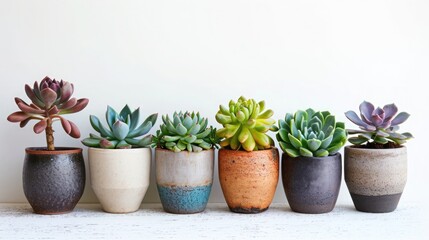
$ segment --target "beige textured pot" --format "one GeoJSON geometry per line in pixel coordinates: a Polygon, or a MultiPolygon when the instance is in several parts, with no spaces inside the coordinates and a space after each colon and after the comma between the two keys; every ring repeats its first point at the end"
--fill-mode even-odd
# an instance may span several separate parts
{"type": "Polygon", "coordinates": [[[149,185],[151,158],[151,148],[121,149],[109,149],[89,148],[88,154],[89,156],[89,165],[91,186],[101,204],[104,211],[112,213],[126,213],[133,212],[138,210],[149,185]]]}
{"type": "Polygon", "coordinates": [[[279,155],[277,147],[272,149],[249,152],[224,149],[219,150],[218,157],[219,179],[224,196],[230,210],[234,212],[243,213],[257,213],[267,210],[273,199],[277,186],[279,174],[279,155]]]}
{"type": "Polygon", "coordinates": [[[368,149],[359,147],[347,146],[345,149],[345,165],[344,163],[345,180],[355,206],[357,210],[367,212],[381,213],[394,211],[396,209],[407,180],[407,154],[406,147],[395,148],[391,149],[368,149]]]}

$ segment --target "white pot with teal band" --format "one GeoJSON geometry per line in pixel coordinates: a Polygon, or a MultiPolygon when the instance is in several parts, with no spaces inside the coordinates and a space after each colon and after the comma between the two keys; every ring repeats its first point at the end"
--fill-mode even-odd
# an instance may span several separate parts
{"type": "Polygon", "coordinates": [[[182,151],[177,153],[166,149],[157,148],[155,151],[156,177],[158,191],[164,210],[171,213],[180,213],[184,214],[202,212],[206,207],[210,194],[213,180],[214,158],[214,150],[212,149],[199,152],[194,152],[182,151]]]}

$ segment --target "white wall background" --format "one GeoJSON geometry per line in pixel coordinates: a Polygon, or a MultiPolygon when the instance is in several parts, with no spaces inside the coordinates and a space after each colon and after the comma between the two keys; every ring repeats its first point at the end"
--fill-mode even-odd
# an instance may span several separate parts
{"type": "MultiPolygon", "coordinates": [[[[74,82],[76,97],[88,97],[91,103],[84,111],[69,117],[81,128],[84,137],[92,131],[88,119],[89,114],[103,116],[107,103],[118,109],[127,103],[135,108],[140,106],[145,115],[155,112],[166,114],[178,110],[197,110],[210,119],[212,125],[218,126],[214,119],[218,106],[242,95],[260,100],[265,99],[268,107],[274,110],[276,119],[284,117],[285,113],[309,107],[319,110],[330,110],[340,120],[346,121],[343,113],[349,109],[358,110],[359,103],[365,99],[380,105],[395,102],[401,110],[410,112],[411,116],[401,130],[413,132],[416,138],[407,144],[409,153],[409,179],[402,201],[418,201],[429,196],[426,185],[428,164],[426,143],[429,99],[426,87],[429,75],[429,2],[425,0],[409,0],[405,1],[379,0],[345,1],[341,0],[261,1],[252,0],[182,1],[100,1],[75,0],[71,1],[42,1],[0,0],[0,76],[1,86],[0,103],[0,202],[26,202],[22,189],[21,176],[25,146],[45,146],[44,134],[34,135],[30,125],[23,129],[6,121],[7,115],[17,109],[13,97],[26,98],[23,84],[41,80],[45,75],[74,82]]],[[[66,136],[59,125],[56,125],[56,146],[82,146],[79,141],[66,136]]],[[[215,183],[211,197],[211,202],[224,202],[216,172],[215,183]]],[[[144,202],[159,201],[153,180],[144,202]]],[[[96,201],[88,182],[82,202],[96,201]]],[[[352,204],[345,185],[341,188],[340,201],[352,204]]],[[[286,202],[280,181],[274,202],[286,202]]],[[[354,127],[350,122],[346,122],[348,128],[354,127]]]]}

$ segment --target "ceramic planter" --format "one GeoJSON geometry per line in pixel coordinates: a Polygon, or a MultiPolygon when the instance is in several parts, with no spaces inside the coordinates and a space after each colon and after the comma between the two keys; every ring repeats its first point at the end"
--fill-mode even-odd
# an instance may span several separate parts
{"type": "Polygon", "coordinates": [[[47,151],[46,148],[27,148],[23,168],[23,185],[24,193],[35,213],[42,214],[57,214],[66,213],[72,211],[83,194],[85,183],[85,166],[82,154],[82,149],[78,148],[58,148],[54,151],[47,151]]]}
{"type": "Polygon", "coordinates": [[[89,148],[89,164],[91,184],[92,188],[101,204],[104,211],[112,213],[125,213],[134,212],[138,210],[144,197],[149,185],[150,176],[151,154],[151,148],[119,149],[111,149],[89,148]]]}
{"type": "Polygon", "coordinates": [[[357,210],[365,212],[382,213],[395,211],[406,183],[407,177],[407,154],[406,147],[395,148],[391,149],[367,149],[358,147],[348,146],[345,149],[345,180],[355,206],[357,210]]]}
{"type": "Polygon", "coordinates": [[[214,150],[212,149],[199,152],[194,152],[182,151],[177,153],[169,150],[157,148],[155,151],[156,175],[156,179],[158,191],[161,201],[163,207],[166,212],[185,214],[202,212],[206,207],[211,190],[213,178],[214,158],[214,150]]]}
{"type": "Polygon", "coordinates": [[[299,157],[293,158],[284,153],[283,152],[282,161],[282,179],[284,188],[289,205],[293,211],[303,213],[324,213],[332,211],[337,200],[341,183],[342,164],[341,163],[341,155],[337,153],[331,156],[323,157],[299,157]]]}
{"type": "Polygon", "coordinates": [[[219,178],[222,190],[229,209],[233,212],[244,213],[258,213],[267,210],[271,203],[274,196],[278,181],[279,173],[279,155],[277,147],[272,149],[255,151],[250,152],[224,149],[219,150],[219,158],[218,162],[219,172],[219,178]]]}

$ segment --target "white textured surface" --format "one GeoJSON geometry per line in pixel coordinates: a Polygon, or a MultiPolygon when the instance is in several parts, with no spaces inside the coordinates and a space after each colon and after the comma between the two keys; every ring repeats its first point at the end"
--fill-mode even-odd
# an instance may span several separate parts
{"type": "Polygon", "coordinates": [[[102,212],[99,205],[93,204],[78,205],[74,212],[63,215],[46,216],[33,214],[28,204],[0,204],[0,239],[132,239],[301,239],[390,239],[428,239],[428,216],[416,205],[400,205],[396,212],[385,214],[369,214],[355,211],[352,205],[338,205],[330,214],[312,215],[293,213],[286,204],[274,204],[264,213],[250,215],[230,213],[225,204],[210,204],[205,212],[199,214],[185,215],[168,214],[163,211],[160,204],[143,205],[141,209],[134,213],[122,215],[109,214],[102,212]]]}

